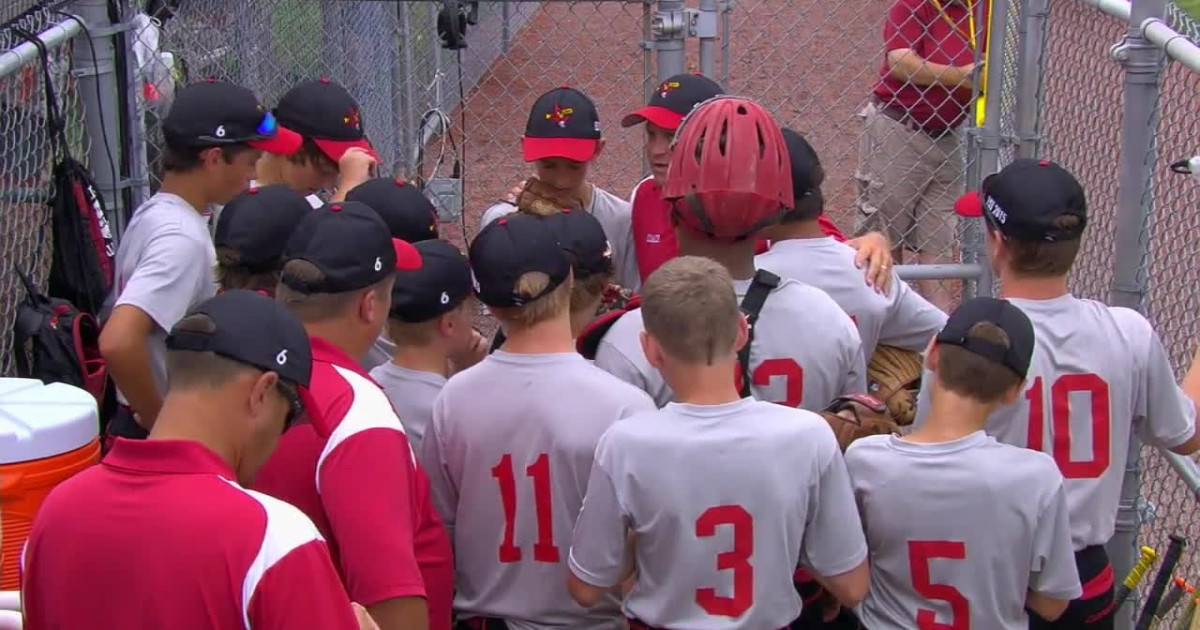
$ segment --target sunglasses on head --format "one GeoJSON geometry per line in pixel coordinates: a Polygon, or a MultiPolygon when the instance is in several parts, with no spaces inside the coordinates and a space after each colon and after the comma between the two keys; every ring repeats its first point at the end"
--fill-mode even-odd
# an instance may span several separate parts
{"type": "Polygon", "coordinates": [[[266,137],[272,137],[278,132],[278,123],[274,115],[270,111],[264,112],[263,117],[258,124],[253,137],[235,136],[224,135],[224,136],[205,135],[197,136],[197,140],[203,143],[211,145],[218,145],[242,143],[266,137]]]}

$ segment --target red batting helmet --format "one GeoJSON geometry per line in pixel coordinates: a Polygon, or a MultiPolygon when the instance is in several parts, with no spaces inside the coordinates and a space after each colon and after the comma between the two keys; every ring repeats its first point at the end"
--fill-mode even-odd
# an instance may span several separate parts
{"type": "Polygon", "coordinates": [[[778,221],[794,205],[789,154],[779,126],[765,108],[751,100],[739,97],[719,96],[701,104],[688,115],[677,132],[662,198],[672,202],[674,215],[684,226],[714,238],[740,240],[778,221]]]}

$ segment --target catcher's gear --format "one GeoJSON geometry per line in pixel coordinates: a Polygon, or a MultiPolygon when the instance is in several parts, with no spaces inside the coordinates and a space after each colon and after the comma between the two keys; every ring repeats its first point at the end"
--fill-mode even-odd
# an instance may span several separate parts
{"type": "Polygon", "coordinates": [[[566,194],[533,176],[526,181],[524,186],[516,197],[515,204],[520,211],[539,216],[550,216],[558,213],[565,209],[578,210],[583,211],[581,200],[566,194]]]}
{"type": "Polygon", "coordinates": [[[843,451],[856,440],[864,436],[897,433],[900,427],[892,420],[886,404],[867,394],[853,394],[836,398],[821,414],[830,425],[843,451]]]}
{"type": "Polygon", "coordinates": [[[673,204],[673,212],[683,226],[713,238],[739,240],[779,221],[794,205],[789,154],[779,126],[765,108],[751,100],[738,97],[718,96],[701,104],[687,116],[675,136],[672,155],[662,197],[673,204]]]}
{"type": "Polygon", "coordinates": [[[923,367],[921,355],[913,351],[886,345],[879,345],[869,360],[867,371],[868,392],[886,405],[894,421],[900,425],[905,426],[912,424],[915,419],[917,398],[920,387],[923,367]]]}

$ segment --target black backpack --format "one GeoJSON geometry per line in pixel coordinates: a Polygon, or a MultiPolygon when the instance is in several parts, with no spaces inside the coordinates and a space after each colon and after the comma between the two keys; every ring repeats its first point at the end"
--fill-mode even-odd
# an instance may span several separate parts
{"type": "Polygon", "coordinates": [[[100,328],[94,316],[79,310],[67,301],[46,296],[39,291],[26,273],[13,265],[26,291],[26,296],[17,306],[14,328],[13,355],[18,377],[38,379],[46,383],[60,382],[82,388],[95,396],[98,406],[104,406],[107,380],[105,363],[99,352],[99,340],[100,328]]]}

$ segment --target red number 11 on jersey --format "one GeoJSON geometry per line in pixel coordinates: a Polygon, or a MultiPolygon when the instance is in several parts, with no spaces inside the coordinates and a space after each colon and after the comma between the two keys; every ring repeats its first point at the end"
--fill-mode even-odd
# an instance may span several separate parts
{"type": "MultiPolygon", "coordinates": [[[[532,479],[537,533],[537,541],[534,546],[534,558],[535,562],[556,563],[560,561],[560,552],[553,540],[553,527],[551,497],[550,468],[548,453],[541,453],[532,464],[526,467],[526,475],[532,479]]],[[[516,482],[512,454],[504,454],[497,465],[491,469],[492,475],[498,482],[504,518],[503,538],[499,550],[499,561],[503,563],[519,562],[522,558],[522,549],[515,544],[515,525],[517,506],[516,482]]]]}

